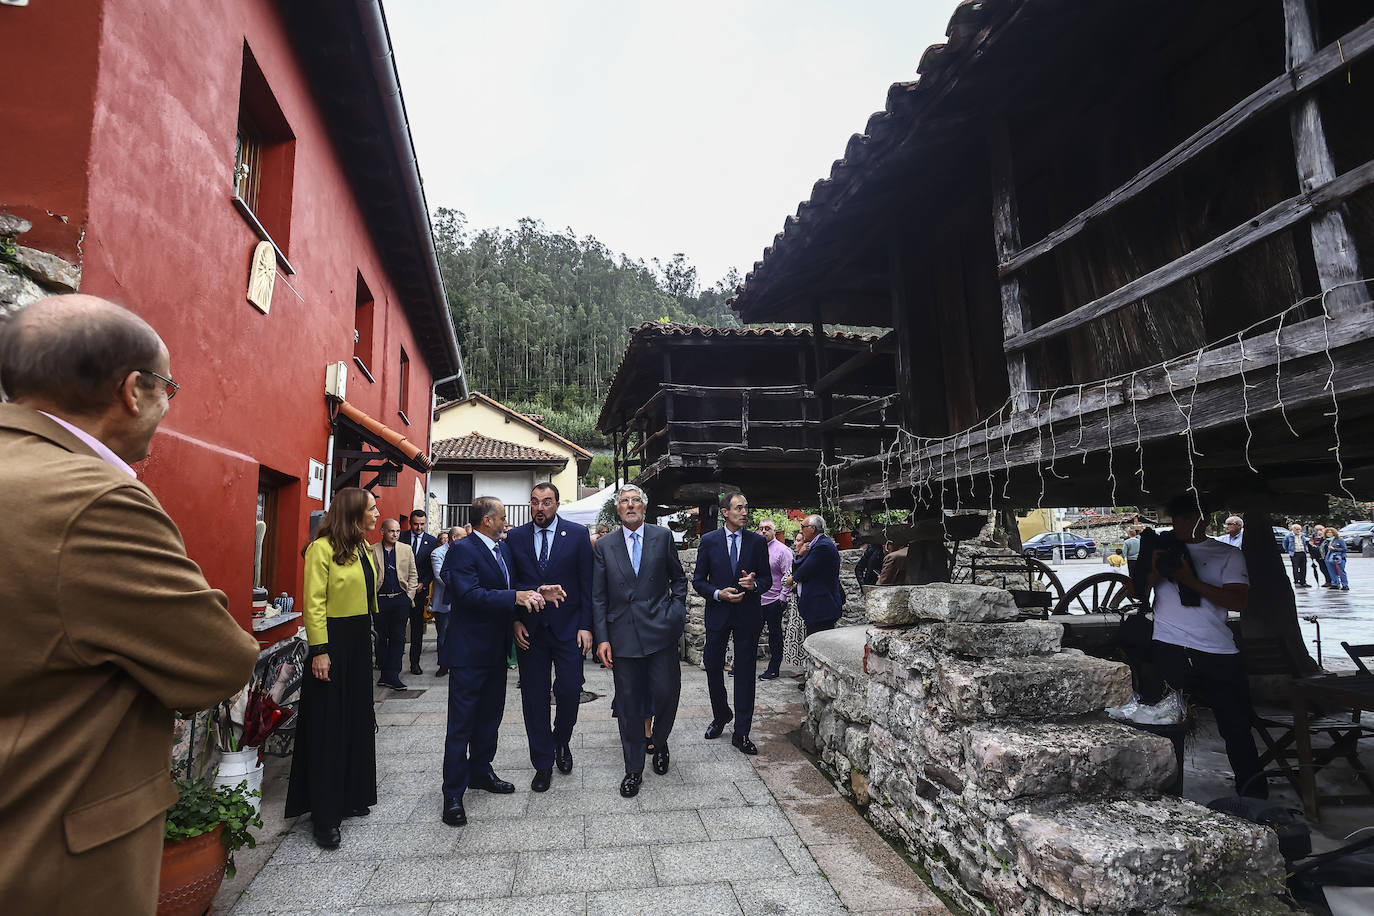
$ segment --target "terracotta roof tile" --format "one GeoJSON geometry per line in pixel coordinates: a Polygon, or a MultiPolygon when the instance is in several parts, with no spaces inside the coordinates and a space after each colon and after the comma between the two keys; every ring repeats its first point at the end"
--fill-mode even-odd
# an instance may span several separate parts
{"type": "Polygon", "coordinates": [[[434,460],[485,461],[504,461],[564,463],[568,460],[566,456],[535,448],[486,437],[478,433],[472,433],[463,437],[438,440],[433,445],[434,460]]]}

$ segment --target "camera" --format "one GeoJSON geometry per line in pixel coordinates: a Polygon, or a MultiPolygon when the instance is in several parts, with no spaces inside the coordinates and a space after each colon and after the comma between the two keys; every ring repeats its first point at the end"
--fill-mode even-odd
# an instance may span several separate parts
{"type": "MultiPolygon", "coordinates": [[[[1145,594],[1147,577],[1151,567],[1151,557],[1154,561],[1153,566],[1162,578],[1172,580],[1184,567],[1184,557],[1188,555],[1187,545],[1171,531],[1157,533],[1151,530],[1147,530],[1141,534],[1141,563],[1137,575],[1140,580],[1136,585],[1136,594],[1145,594]]],[[[1191,588],[1176,582],[1181,604],[1188,607],[1201,606],[1201,596],[1191,588]]]]}

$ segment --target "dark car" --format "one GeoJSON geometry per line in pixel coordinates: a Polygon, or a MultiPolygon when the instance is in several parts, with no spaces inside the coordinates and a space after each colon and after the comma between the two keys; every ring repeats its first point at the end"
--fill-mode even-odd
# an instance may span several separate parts
{"type": "Polygon", "coordinates": [[[1023,543],[1023,554],[1028,557],[1034,557],[1038,559],[1051,559],[1062,545],[1064,557],[1086,558],[1096,553],[1096,541],[1067,532],[1044,532],[1029,539],[1023,543]]]}
{"type": "Polygon", "coordinates": [[[1360,551],[1367,545],[1374,542],[1374,523],[1368,522],[1356,522],[1345,526],[1339,530],[1339,534],[1346,542],[1348,549],[1352,551],[1360,551]]]}

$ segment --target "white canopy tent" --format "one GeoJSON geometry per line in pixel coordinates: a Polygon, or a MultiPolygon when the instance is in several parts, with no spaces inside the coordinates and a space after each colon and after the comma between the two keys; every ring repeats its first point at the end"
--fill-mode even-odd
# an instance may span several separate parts
{"type": "Polygon", "coordinates": [[[606,501],[614,497],[616,486],[612,484],[598,492],[571,503],[560,504],[559,515],[564,519],[591,527],[595,526],[598,517],[606,501]]]}

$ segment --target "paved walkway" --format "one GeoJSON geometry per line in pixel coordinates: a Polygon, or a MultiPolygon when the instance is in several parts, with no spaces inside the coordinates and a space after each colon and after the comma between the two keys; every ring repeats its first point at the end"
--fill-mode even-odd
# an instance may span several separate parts
{"type": "Polygon", "coordinates": [[[514,795],[499,796],[473,790],[464,798],[470,823],[455,829],[441,823],[440,777],[447,691],[433,675],[433,647],[424,654],[425,675],[403,677],[422,693],[410,699],[379,689],[378,734],[379,802],[368,817],[344,821],[342,847],[328,852],[314,846],[308,818],[283,822],[284,768],[276,767],[265,783],[265,848],[239,853],[240,877],[221,891],[216,910],[249,913],[354,913],[432,916],[444,914],[698,914],[932,914],[948,912],[901,857],[891,850],[786,737],[801,720],[799,681],[788,677],[759,685],[760,714],[752,733],[761,753],[752,759],[735,750],[725,737],[707,742],[702,736],[710,717],[704,672],[684,665],[682,700],[671,743],[672,765],[666,777],[647,769],[639,796],[626,800],[617,793],[624,770],[615,720],[610,717],[611,674],[588,662],[586,689],[601,695],[583,706],[572,744],[576,767],[570,776],[554,773],[551,791],[534,794],[515,675],[512,671],[495,770],[517,786],[514,795]]]}

